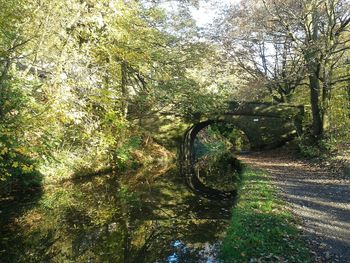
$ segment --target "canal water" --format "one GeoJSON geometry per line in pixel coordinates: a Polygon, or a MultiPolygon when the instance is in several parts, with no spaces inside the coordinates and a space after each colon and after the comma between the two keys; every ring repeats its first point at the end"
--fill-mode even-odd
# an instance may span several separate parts
{"type": "MultiPolygon", "coordinates": [[[[181,176],[175,164],[150,164],[138,169],[116,174],[85,175],[50,185],[46,185],[41,193],[33,193],[19,200],[1,200],[3,220],[0,220],[4,226],[0,231],[1,240],[0,259],[1,263],[26,262],[98,262],[133,263],[219,263],[219,249],[229,223],[230,213],[234,200],[205,198],[197,191],[188,187],[186,178],[181,176]]],[[[239,180],[236,164],[229,150],[233,145],[221,140],[214,130],[208,129],[199,134],[194,149],[197,153],[195,172],[200,180],[209,190],[214,188],[218,191],[229,191],[235,189],[239,180]]]]}
{"type": "Polygon", "coordinates": [[[136,208],[130,215],[130,228],[133,229],[133,233],[142,233],[142,241],[138,243],[143,245],[138,247],[135,241],[141,237],[137,234],[131,237],[131,245],[129,253],[130,262],[220,262],[217,256],[220,242],[222,239],[230,217],[231,202],[223,202],[210,200],[197,195],[190,191],[175,169],[171,169],[162,176],[155,180],[149,189],[139,189],[142,193],[140,196],[141,204],[138,211],[136,208]]]}
{"type": "Polygon", "coordinates": [[[2,231],[2,249],[0,254],[1,262],[100,262],[135,263],[154,263],[159,262],[180,263],[215,263],[220,262],[218,255],[220,242],[224,237],[230,215],[230,210],[233,205],[231,201],[216,201],[204,198],[193,193],[187,186],[184,179],[179,175],[176,167],[173,165],[169,167],[146,168],[122,175],[106,175],[74,180],[58,186],[48,187],[36,205],[25,211],[2,231]]]}
{"type": "Polygon", "coordinates": [[[125,196],[119,200],[117,212],[114,216],[115,220],[107,223],[104,229],[97,229],[92,233],[84,233],[75,241],[78,245],[74,249],[74,253],[83,255],[88,251],[93,251],[93,254],[98,254],[108,262],[113,258],[118,262],[139,263],[157,262],[182,263],[198,262],[208,263],[221,262],[218,258],[219,245],[222,239],[230,217],[230,209],[233,203],[208,200],[195,194],[189,190],[175,168],[171,168],[151,181],[147,181],[148,175],[141,176],[141,180],[131,189],[125,190],[125,196]]]}

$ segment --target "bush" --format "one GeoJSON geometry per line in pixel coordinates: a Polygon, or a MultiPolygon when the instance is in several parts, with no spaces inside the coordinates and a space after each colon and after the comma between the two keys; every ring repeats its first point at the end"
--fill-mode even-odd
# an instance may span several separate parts
{"type": "Polygon", "coordinates": [[[3,147],[0,153],[0,191],[4,194],[9,193],[15,191],[25,191],[31,188],[40,186],[42,181],[42,175],[37,171],[36,167],[36,163],[29,157],[6,147],[3,147]]]}
{"type": "Polygon", "coordinates": [[[304,157],[309,158],[314,158],[323,157],[321,156],[327,155],[335,151],[336,150],[335,145],[334,139],[325,137],[325,138],[317,140],[312,136],[307,134],[303,136],[302,136],[297,139],[298,150],[300,154],[304,157]]]}
{"type": "Polygon", "coordinates": [[[116,166],[116,168],[123,171],[127,169],[128,168],[136,168],[138,164],[134,160],[132,155],[133,151],[140,147],[142,139],[138,136],[134,136],[130,138],[129,138],[127,142],[125,143],[120,147],[115,150],[113,158],[113,166],[116,166]]]}

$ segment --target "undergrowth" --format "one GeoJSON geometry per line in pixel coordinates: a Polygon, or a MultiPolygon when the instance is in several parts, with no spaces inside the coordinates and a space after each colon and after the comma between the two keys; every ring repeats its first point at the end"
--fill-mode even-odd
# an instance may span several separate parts
{"type": "Polygon", "coordinates": [[[331,137],[326,137],[318,140],[309,135],[305,135],[300,137],[296,140],[298,152],[304,157],[307,158],[326,158],[336,151],[337,147],[336,148],[337,143],[336,139],[335,139],[331,137]]]}

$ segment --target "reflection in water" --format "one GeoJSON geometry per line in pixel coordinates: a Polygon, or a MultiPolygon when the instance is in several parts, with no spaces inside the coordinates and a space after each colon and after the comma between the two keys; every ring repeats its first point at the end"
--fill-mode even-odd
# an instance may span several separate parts
{"type": "Polygon", "coordinates": [[[247,148],[247,140],[242,132],[234,128],[234,126],[222,123],[213,123],[200,130],[196,135],[192,151],[193,151],[194,162],[193,166],[195,175],[205,186],[222,191],[234,191],[238,186],[242,169],[241,163],[236,158],[235,153],[247,148]]]}
{"type": "Polygon", "coordinates": [[[196,262],[201,263],[218,263],[222,262],[217,259],[218,243],[215,244],[205,243],[203,248],[201,250],[197,251],[195,250],[191,251],[191,248],[188,247],[183,243],[179,240],[176,240],[171,243],[171,245],[173,248],[174,252],[168,257],[166,262],[171,263],[191,262],[193,262],[188,260],[191,258],[191,253],[195,253],[198,257],[196,262]]]}
{"type": "Polygon", "coordinates": [[[18,220],[18,226],[13,225],[21,242],[12,242],[10,237],[5,249],[0,254],[0,262],[109,262],[132,263],[179,262],[184,263],[213,262],[218,263],[217,257],[218,245],[224,234],[230,215],[231,202],[212,201],[196,195],[188,189],[183,180],[174,168],[162,173],[151,170],[139,171],[132,175],[117,176],[109,175],[70,182],[47,191],[40,203],[40,207],[33,209],[18,220]]]}
{"type": "Polygon", "coordinates": [[[223,232],[227,225],[227,221],[230,216],[230,208],[233,203],[227,202],[221,202],[209,200],[196,195],[188,190],[186,186],[175,170],[171,170],[154,182],[151,188],[147,191],[142,191],[142,187],[137,190],[143,193],[140,196],[141,204],[138,211],[130,212],[133,219],[135,230],[140,233],[142,228],[146,225],[150,226],[141,243],[141,250],[135,241],[132,242],[134,251],[130,255],[130,262],[141,262],[141,253],[143,262],[215,262],[219,262],[216,258],[218,250],[218,243],[223,236],[223,232]],[[139,257],[133,257],[137,249],[139,257]]]}
{"type": "Polygon", "coordinates": [[[189,250],[186,246],[182,244],[182,242],[178,240],[176,240],[172,242],[171,246],[173,247],[174,251],[174,253],[167,258],[167,262],[172,263],[176,263],[180,262],[181,258],[189,252],[189,250]]]}

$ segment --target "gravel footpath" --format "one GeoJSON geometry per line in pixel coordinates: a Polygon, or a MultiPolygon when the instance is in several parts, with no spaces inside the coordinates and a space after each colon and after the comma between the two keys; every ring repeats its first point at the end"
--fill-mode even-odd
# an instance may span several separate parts
{"type": "Polygon", "coordinates": [[[272,177],[272,181],[278,187],[280,195],[287,201],[292,212],[299,218],[301,223],[300,227],[310,245],[311,250],[315,256],[315,262],[341,262],[350,263],[350,178],[345,178],[340,174],[333,173],[326,169],[296,158],[291,154],[283,150],[275,150],[271,151],[258,152],[240,156],[241,161],[254,167],[263,169],[269,172],[272,177]]]}

